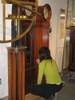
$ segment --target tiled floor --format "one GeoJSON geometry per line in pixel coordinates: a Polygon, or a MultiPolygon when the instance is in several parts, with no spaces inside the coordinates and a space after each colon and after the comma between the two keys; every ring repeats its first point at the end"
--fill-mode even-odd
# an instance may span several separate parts
{"type": "Polygon", "coordinates": [[[75,100],[75,82],[74,84],[72,83],[64,83],[64,87],[62,89],[58,94],[58,99],[56,100],[75,100]]]}
{"type": "MultiPolygon", "coordinates": [[[[64,87],[62,89],[58,94],[58,99],[56,100],[75,100],[75,84],[69,83],[65,82],[67,83],[64,83],[64,87]]],[[[37,96],[33,95],[29,93],[29,95],[28,93],[25,97],[25,100],[46,100],[44,98],[37,96]]],[[[5,98],[1,99],[0,100],[8,100],[8,97],[5,98]]]]}

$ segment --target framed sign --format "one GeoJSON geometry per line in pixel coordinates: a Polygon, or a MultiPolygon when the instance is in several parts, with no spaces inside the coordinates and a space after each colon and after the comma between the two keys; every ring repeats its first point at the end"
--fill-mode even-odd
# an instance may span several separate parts
{"type": "Polygon", "coordinates": [[[75,0],[68,0],[67,9],[67,14],[66,27],[68,28],[72,26],[75,26],[75,0]]]}
{"type": "Polygon", "coordinates": [[[60,38],[64,38],[65,34],[65,26],[66,24],[65,25],[66,21],[65,14],[66,16],[65,11],[64,9],[60,9],[60,38]]]}

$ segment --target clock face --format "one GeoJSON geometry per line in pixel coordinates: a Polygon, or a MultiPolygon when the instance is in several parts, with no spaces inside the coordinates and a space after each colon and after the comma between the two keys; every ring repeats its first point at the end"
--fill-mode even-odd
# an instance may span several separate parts
{"type": "Polygon", "coordinates": [[[49,21],[51,18],[52,13],[51,10],[51,6],[50,8],[49,4],[45,4],[43,7],[43,17],[45,21],[49,21]]]}
{"type": "Polygon", "coordinates": [[[49,11],[47,7],[45,6],[44,5],[43,15],[44,13],[44,18],[47,19],[49,14],[49,11]]]}

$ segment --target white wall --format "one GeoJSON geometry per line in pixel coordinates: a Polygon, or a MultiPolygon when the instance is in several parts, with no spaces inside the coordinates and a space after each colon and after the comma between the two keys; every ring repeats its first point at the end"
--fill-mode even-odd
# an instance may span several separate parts
{"type": "MultiPolygon", "coordinates": [[[[47,3],[50,4],[52,11],[51,25],[52,27],[52,33],[50,33],[50,38],[49,36],[50,40],[50,46],[49,44],[52,56],[57,62],[59,69],[60,72],[62,68],[61,64],[62,66],[62,56],[63,48],[64,40],[61,40],[59,37],[60,32],[59,27],[59,25],[60,21],[59,23],[60,17],[59,19],[60,13],[60,9],[63,8],[61,9],[66,9],[67,0],[38,0],[38,3],[39,5],[43,5],[47,3]]],[[[10,44],[6,43],[8,44],[0,44],[0,77],[2,80],[2,84],[0,86],[0,98],[1,98],[8,95],[8,72],[7,57],[7,51],[6,47],[10,46],[10,44]]],[[[8,28],[8,36],[10,33],[10,29],[9,25],[10,23],[9,21],[7,28],[8,26],[7,30],[8,28]]],[[[2,28],[2,18],[1,16],[0,19],[0,28],[2,28]]],[[[2,17],[2,8],[0,3],[0,14],[2,17]]],[[[7,11],[9,11],[12,9],[9,9],[9,5],[7,11]]],[[[0,33],[2,33],[2,29],[0,29],[0,33]]],[[[1,0],[0,1],[1,4],[1,2],[1,0]]],[[[0,36],[1,38],[1,34],[0,36]]]]}
{"type": "MultiPolygon", "coordinates": [[[[0,76],[2,85],[1,83],[0,86],[0,98],[2,98],[8,95],[8,62],[7,49],[6,47],[8,47],[12,44],[8,43],[0,43],[0,76]]],[[[0,40],[1,40],[3,36],[2,37],[3,31],[3,21],[2,8],[2,3],[1,2],[3,1],[0,0],[0,17],[1,15],[0,20],[0,40]]],[[[6,39],[10,39],[10,35],[11,31],[10,23],[8,20],[6,27],[7,30],[6,31],[7,34],[6,39]]],[[[9,4],[6,8],[7,8],[6,11],[7,11],[6,16],[8,12],[11,12],[11,8],[9,4]]]]}

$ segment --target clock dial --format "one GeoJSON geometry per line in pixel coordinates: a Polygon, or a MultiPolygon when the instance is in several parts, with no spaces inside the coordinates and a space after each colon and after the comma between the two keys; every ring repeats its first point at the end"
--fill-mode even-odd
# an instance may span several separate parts
{"type": "Polygon", "coordinates": [[[44,20],[49,21],[51,17],[51,13],[52,15],[51,10],[51,9],[49,5],[47,4],[45,4],[43,8],[43,16],[44,20]]]}
{"type": "Polygon", "coordinates": [[[45,6],[43,11],[44,15],[44,18],[47,19],[48,17],[48,12],[49,12],[47,7],[45,6]]]}

